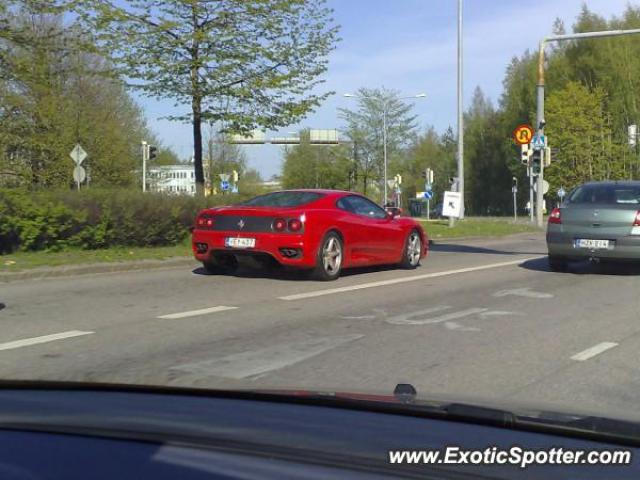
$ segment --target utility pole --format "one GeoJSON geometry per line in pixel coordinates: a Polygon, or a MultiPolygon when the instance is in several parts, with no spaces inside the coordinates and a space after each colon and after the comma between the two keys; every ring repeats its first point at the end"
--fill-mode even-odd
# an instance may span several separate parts
{"type": "Polygon", "coordinates": [[[461,204],[460,215],[460,219],[464,219],[465,209],[465,199],[464,194],[465,190],[464,175],[464,136],[463,113],[463,72],[462,68],[463,56],[463,39],[462,35],[463,29],[463,0],[458,0],[458,42],[457,55],[458,59],[457,68],[457,150],[457,165],[459,184],[460,200],[461,204]]]}
{"type": "MultiPolygon", "coordinates": [[[[544,98],[545,92],[544,61],[545,60],[544,51],[545,47],[548,42],[558,42],[568,40],[578,40],[588,38],[600,38],[604,37],[640,34],[640,29],[630,29],[628,30],[615,30],[591,32],[550,36],[542,39],[539,46],[538,70],[537,91],[537,123],[536,127],[538,135],[544,135],[544,98]]],[[[544,165],[542,165],[537,180],[537,195],[536,214],[538,227],[543,227],[543,173],[544,165]]]]}

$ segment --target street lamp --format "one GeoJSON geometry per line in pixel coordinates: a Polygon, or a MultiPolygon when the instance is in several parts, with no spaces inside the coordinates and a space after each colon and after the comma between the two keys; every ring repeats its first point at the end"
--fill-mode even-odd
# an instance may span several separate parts
{"type": "Polygon", "coordinates": [[[383,131],[383,145],[384,179],[384,193],[383,206],[385,205],[388,199],[387,170],[387,117],[389,102],[391,100],[397,100],[421,98],[426,98],[426,93],[420,93],[415,95],[402,97],[395,97],[384,99],[363,95],[358,95],[345,92],[344,97],[351,98],[355,98],[375,100],[381,101],[382,107],[383,131]]]}

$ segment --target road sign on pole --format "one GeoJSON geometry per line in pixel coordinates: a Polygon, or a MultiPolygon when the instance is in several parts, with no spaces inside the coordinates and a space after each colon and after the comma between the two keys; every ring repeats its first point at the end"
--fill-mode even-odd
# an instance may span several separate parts
{"type": "Polygon", "coordinates": [[[564,196],[565,198],[566,192],[562,186],[558,189],[557,194],[561,201],[562,203],[564,196]]]}
{"type": "Polygon", "coordinates": [[[528,144],[530,143],[534,133],[533,129],[530,125],[526,124],[521,124],[514,129],[512,133],[514,140],[517,144],[522,145],[528,144]]]}
{"type": "Polygon", "coordinates": [[[546,144],[546,138],[544,135],[540,134],[535,134],[531,142],[532,146],[534,150],[541,150],[545,148],[546,144]]]}
{"type": "Polygon", "coordinates": [[[85,150],[79,145],[81,144],[76,144],[75,146],[70,153],[70,156],[77,166],[81,165],[87,156],[87,154],[85,150]]]}
{"type": "MultiPolygon", "coordinates": [[[[548,193],[550,186],[549,182],[545,180],[543,180],[543,194],[544,194],[548,193]]],[[[538,186],[537,188],[537,183],[534,183],[533,188],[534,192],[537,192],[538,186]]]]}
{"type": "Polygon", "coordinates": [[[460,192],[445,191],[444,194],[442,214],[444,216],[452,217],[456,218],[460,217],[461,209],[461,196],[460,192]]]}

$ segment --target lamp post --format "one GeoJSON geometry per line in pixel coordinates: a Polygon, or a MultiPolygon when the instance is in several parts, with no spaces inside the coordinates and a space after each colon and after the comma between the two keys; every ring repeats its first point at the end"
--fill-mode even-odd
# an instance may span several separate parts
{"type": "Polygon", "coordinates": [[[382,116],[383,126],[382,130],[383,140],[383,169],[384,183],[383,181],[384,192],[383,207],[386,203],[388,198],[387,171],[387,119],[389,103],[392,100],[399,100],[421,98],[425,98],[427,94],[423,93],[410,96],[400,97],[395,97],[383,99],[379,99],[375,97],[346,93],[343,97],[376,100],[381,101],[382,111],[382,116]]]}

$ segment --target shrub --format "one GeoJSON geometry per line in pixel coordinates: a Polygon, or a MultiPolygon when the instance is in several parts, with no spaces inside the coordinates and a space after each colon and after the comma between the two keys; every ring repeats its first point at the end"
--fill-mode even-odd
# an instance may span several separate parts
{"type": "Polygon", "coordinates": [[[206,198],[182,196],[173,196],[120,189],[89,189],[82,191],[31,191],[15,189],[0,189],[0,253],[9,253],[18,249],[27,250],[61,249],[71,246],[78,246],[88,249],[104,248],[111,246],[148,246],[171,245],[183,242],[198,211],[209,206],[234,203],[247,197],[238,195],[215,196],[206,198]]]}

